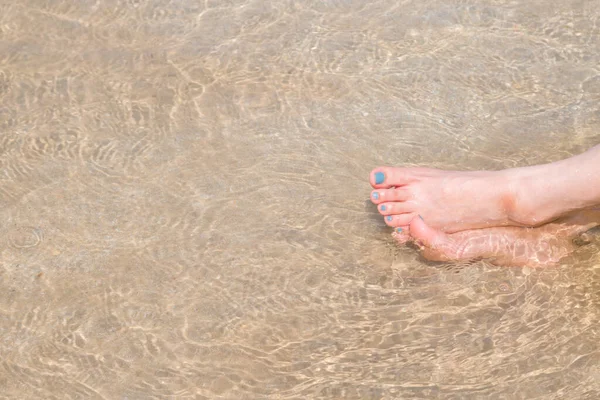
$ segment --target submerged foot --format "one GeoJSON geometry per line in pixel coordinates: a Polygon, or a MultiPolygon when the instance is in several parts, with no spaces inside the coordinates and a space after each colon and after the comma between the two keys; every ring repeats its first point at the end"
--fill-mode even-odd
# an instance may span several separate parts
{"type": "Polygon", "coordinates": [[[568,182],[571,178],[567,175],[571,170],[558,163],[499,171],[448,171],[426,168],[403,168],[383,167],[377,168],[371,172],[370,182],[374,189],[371,194],[371,201],[377,205],[387,225],[394,227],[406,226],[417,214],[422,215],[430,226],[448,233],[471,229],[502,226],[538,226],[553,220],[563,214],[585,206],[569,198],[571,192],[564,182],[568,182]]]}
{"type": "Polygon", "coordinates": [[[422,218],[415,218],[402,230],[393,234],[398,243],[412,241],[418,244],[424,257],[433,261],[463,261],[477,259],[486,259],[497,265],[526,266],[542,266],[554,264],[574,250],[573,238],[594,227],[600,225],[600,211],[594,210],[588,210],[579,212],[555,222],[537,228],[501,227],[463,231],[451,234],[445,233],[440,230],[432,228],[422,218]]]}

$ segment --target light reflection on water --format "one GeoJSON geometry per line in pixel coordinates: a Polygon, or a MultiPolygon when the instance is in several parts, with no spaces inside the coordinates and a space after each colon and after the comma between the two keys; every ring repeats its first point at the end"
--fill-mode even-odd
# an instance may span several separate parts
{"type": "Polygon", "coordinates": [[[2,206],[0,292],[0,388],[6,398],[391,398],[524,398],[545,397],[596,398],[598,394],[598,317],[600,265],[597,242],[583,247],[557,267],[540,270],[492,267],[483,262],[455,265],[426,263],[412,250],[395,247],[380,216],[368,201],[368,172],[376,165],[421,165],[457,169],[496,169],[554,161],[580,152],[599,142],[600,102],[600,18],[598,2],[474,2],[314,1],[140,2],[134,1],[78,2],[29,0],[0,4],[0,200],[2,206]]]}

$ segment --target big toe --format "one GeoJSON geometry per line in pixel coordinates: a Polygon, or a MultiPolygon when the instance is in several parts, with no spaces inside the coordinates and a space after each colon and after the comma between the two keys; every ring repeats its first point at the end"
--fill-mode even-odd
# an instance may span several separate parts
{"type": "Polygon", "coordinates": [[[410,226],[410,233],[413,239],[417,241],[423,245],[430,248],[435,248],[439,247],[444,244],[447,240],[447,235],[442,232],[432,228],[428,226],[420,215],[412,219],[410,226]]]}
{"type": "Polygon", "coordinates": [[[373,170],[370,175],[370,182],[373,188],[385,188],[401,186],[406,185],[410,180],[410,173],[409,169],[405,168],[383,167],[378,167],[373,170]]]}
{"type": "Polygon", "coordinates": [[[459,248],[456,243],[452,240],[450,236],[441,231],[430,228],[420,216],[413,219],[410,225],[409,231],[412,238],[419,246],[422,250],[423,256],[428,259],[436,261],[442,261],[457,260],[461,258],[459,248]]]}

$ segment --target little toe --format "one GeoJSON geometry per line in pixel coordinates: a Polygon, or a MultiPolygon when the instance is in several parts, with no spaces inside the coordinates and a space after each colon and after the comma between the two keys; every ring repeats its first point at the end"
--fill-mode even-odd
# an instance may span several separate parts
{"type": "Polygon", "coordinates": [[[394,233],[393,231],[392,236],[397,243],[401,245],[402,245],[412,240],[409,231],[410,228],[408,224],[404,226],[395,228],[394,233]]]}
{"type": "Polygon", "coordinates": [[[371,185],[375,188],[388,188],[397,186],[401,186],[405,185],[410,182],[410,174],[409,169],[405,168],[383,167],[378,167],[371,172],[370,177],[370,181],[371,185]]]}

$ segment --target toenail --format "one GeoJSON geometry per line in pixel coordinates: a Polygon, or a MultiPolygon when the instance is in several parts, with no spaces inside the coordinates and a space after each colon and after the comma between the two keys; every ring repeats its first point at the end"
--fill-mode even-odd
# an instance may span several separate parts
{"type": "Polygon", "coordinates": [[[384,205],[381,206],[381,211],[386,211],[387,207],[384,205]]]}
{"type": "Polygon", "coordinates": [[[396,232],[401,233],[402,232],[402,228],[398,227],[397,229],[396,227],[396,232]]]}
{"type": "Polygon", "coordinates": [[[375,192],[372,194],[373,199],[378,200],[379,198],[379,193],[375,192]]]}
{"type": "Polygon", "coordinates": [[[386,220],[390,222],[391,220],[392,222],[393,217],[392,216],[388,216],[387,215],[386,220]]]}
{"type": "Polygon", "coordinates": [[[383,172],[377,172],[373,175],[375,176],[375,180],[376,184],[380,184],[384,182],[385,176],[383,172]]]}

